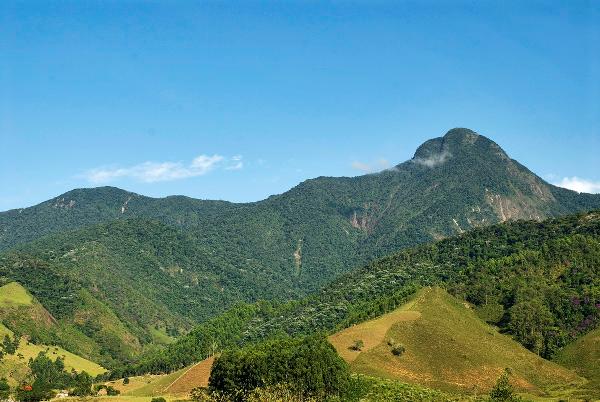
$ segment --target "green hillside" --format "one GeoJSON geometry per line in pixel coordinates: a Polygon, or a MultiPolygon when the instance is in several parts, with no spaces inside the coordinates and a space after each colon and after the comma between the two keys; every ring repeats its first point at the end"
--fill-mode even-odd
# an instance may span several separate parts
{"type": "MultiPolygon", "coordinates": [[[[119,363],[131,360],[143,350],[139,341],[111,310],[84,290],[77,291],[73,296],[74,300],[74,315],[54,315],[50,312],[20,284],[12,282],[0,287],[0,297],[3,301],[0,307],[0,321],[8,331],[31,342],[32,352],[42,350],[35,345],[55,345],[84,358],[110,366],[119,363]]],[[[45,276],[36,275],[43,280],[45,276]]]]}
{"type": "Polygon", "coordinates": [[[93,362],[70,352],[60,347],[41,343],[41,340],[51,341],[66,335],[48,312],[19,283],[12,282],[0,287],[0,337],[3,338],[6,334],[12,337],[16,335],[20,338],[19,346],[14,354],[7,354],[0,361],[0,378],[7,378],[12,387],[16,385],[26,378],[29,371],[28,364],[29,358],[34,358],[41,352],[46,352],[49,357],[55,359],[59,357],[63,358],[67,370],[85,371],[93,376],[106,372],[104,368],[93,362]]]}
{"type": "Polygon", "coordinates": [[[387,314],[378,319],[356,325],[332,335],[330,339],[340,354],[350,361],[352,370],[359,373],[386,378],[394,379],[451,392],[486,393],[492,388],[505,368],[510,368],[515,386],[522,392],[547,395],[547,391],[571,387],[575,384],[582,384],[585,380],[557,364],[544,360],[507,336],[499,333],[492,327],[482,322],[469,307],[439,288],[426,288],[419,292],[409,304],[399,308],[403,315],[387,314]],[[359,351],[349,350],[355,340],[364,340],[364,347],[359,351]],[[402,345],[406,350],[398,356],[391,352],[396,345],[402,345]],[[386,331],[373,330],[379,327],[385,327],[386,331]]]}
{"type": "Polygon", "coordinates": [[[600,399],[600,328],[588,333],[569,345],[559,352],[555,359],[556,362],[575,371],[580,375],[590,380],[576,395],[582,397],[586,397],[590,395],[596,398],[600,399]]]}
{"type": "Polygon", "coordinates": [[[540,222],[522,221],[482,228],[434,243],[406,250],[375,261],[336,280],[319,292],[305,299],[280,305],[265,303],[238,306],[227,313],[198,326],[193,331],[162,351],[145,354],[129,370],[134,373],[172,371],[203,359],[212,351],[268,338],[284,333],[295,336],[322,331],[334,332],[394,310],[405,303],[419,286],[442,284],[458,297],[471,303],[479,316],[496,325],[531,350],[550,358],[555,352],[592,329],[585,326],[586,318],[596,323],[598,311],[595,306],[600,300],[596,292],[599,284],[596,271],[600,254],[600,213],[588,213],[540,222]],[[526,294],[532,304],[522,304],[526,294]]]}
{"type": "MultiPolygon", "coordinates": [[[[111,187],[75,190],[33,207],[0,213],[0,275],[4,282],[20,281],[70,336],[58,338],[64,347],[109,366],[131,362],[138,353],[164,343],[241,302],[251,303],[260,300],[294,300],[316,291],[342,275],[336,286],[349,286],[357,280],[365,286],[349,289],[358,299],[349,299],[327,287],[322,309],[298,311],[309,307],[303,303],[285,305],[285,313],[273,318],[261,311],[260,322],[253,322],[244,337],[259,339],[272,331],[303,333],[361,318],[366,309],[372,314],[380,307],[360,305],[369,301],[364,292],[375,290],[377,297],[392,297],[394,304],[404,297],[392,295],[408,282],[426,283],[455,275],[467,268],[444,249],[431,259],[425,253],[418,257],[421,267],[403,262],[400,269],[385,269],[379,279],[362,270],[343,275],[375,258],[403,249],[464,232],[483,227],[499,222],[527,219],[537,220],[600,206],[600,196],[576,193],[550,185],[507,156],[496,143],[467,129],[455,129],[420,146],[412,159],[384,172],[351,178],[320,177],[302,183],[288,191],[259,202],[243,204],[196,200],[184,197],[148,198],[111,187]],[[292,319],[287,311],[297,310],[292,319]]],[[[547,355],[571,339],[563,332],[552,344],[537,345],[538,340],[519,340],[547,355]]],[[[480,306],[481,299],[453,285],[452,289],[480,306]]],[[[492,307],[502,304],[502,317],[513,305],[507,295],[492,307]]],[[[571,328],[580,316],[573,314],[565,327],[571,328]]],[[[204,346],[196,349],[194,357],[200,357],[204,346]]],[[[376,266],[396,260],[383,258],[376,266]]],[[[532,222],[525,230],[537,230],[532,222]]],[[[179,368],[192,362],[177,362],[179,368]]]]}

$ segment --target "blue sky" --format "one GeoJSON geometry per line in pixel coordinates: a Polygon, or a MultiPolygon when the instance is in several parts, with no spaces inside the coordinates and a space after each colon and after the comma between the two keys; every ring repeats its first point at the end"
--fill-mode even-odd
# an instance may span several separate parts
{"type": "Polygon", "coordinates": [[[600,193],[600,8],[596,1],[357,1],[311,2],[33,1],[2,1],[0,9],[0,210],[32,205],[76,187],[113,185],[151,196],[182,194],[200,198],[252,201],[284,191],[305,179],[318,176],[350,176],[396,164],[410,158],[419,144],[454,127],[468,127],[497,141],[508,153],[547,180],[600,193]]]}

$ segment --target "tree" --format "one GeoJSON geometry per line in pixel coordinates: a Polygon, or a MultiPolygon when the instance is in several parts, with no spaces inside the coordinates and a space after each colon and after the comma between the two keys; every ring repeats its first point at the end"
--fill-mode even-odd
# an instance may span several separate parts
{"type": "Polygon", "coordinates": [[[507,367],[497,381],[496,385],[492,389],[489,395],[491,401],[496,402],[516,402],[522,400],[517,396],[515,394],[512,386],[510,383],[510,371],[507,367]]]}
{"type": "Polygon", "coordinates": [[[348,348],[355,351],[361,351],[364,346],[364,342],[361,340],[355,340],[353,344],[348,348]]]}
{"type": "Polygon", "coordinates": [[[0,400],[7,400],[9,397],[11,392],[10,387],[6,379],[7,378],[1,378],[0,381],[0,400]]]}
{"type": "Polygon", "coordinates": [[[226,351],[214,362],[209,382],[209,390],[225,393],[234,400],[246,400],[249,393],[256,389],[283,384],[288,384],[293,392],[308,397],[324,397],[340,395],[346,392],[350,379],[348,367],[323,335],[314,335],[301,338],[287,338],[268,341],[235,350],[226,351]]]}
{"type": "Polygon", "coordinates": [[[86,372],[84,371],[80,373],[72,372],[73,382],[73,388],[71,394],[75,396],[85,396],[93,394],[92,388],[93,384],[93,378],[86,372]]]}

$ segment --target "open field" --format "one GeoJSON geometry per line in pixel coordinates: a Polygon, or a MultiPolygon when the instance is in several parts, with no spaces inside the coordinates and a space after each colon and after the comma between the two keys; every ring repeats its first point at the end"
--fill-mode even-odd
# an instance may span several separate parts
{"type": "Polygon", "coordinates": [[[15,282],[12,282],[0,287],[0,307],[3,307],[13,305],[23,305],[27,306],[32,304],[33,300],[32,296],[19,284],[15,282]]]}

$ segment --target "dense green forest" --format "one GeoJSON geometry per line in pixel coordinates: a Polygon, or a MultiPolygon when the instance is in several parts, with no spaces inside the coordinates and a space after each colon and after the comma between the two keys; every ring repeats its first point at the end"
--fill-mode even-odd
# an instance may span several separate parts
{"type": "MultiPolygon", "coordinates": [[[[238,306],[227,313],[198,326],[191,332],[163,350],[146,354],[135,364],[125,369],[125,373],[162,372],[171,371],[203,358],[219,350],[284,335],[306,335],[319,331],[333,331],[392,310],[407,300],[419,286],[437,284],[445,286],[454,294],[474,304],[479,315],[511,335],[529,349],[545,357],[550,357],[560,348],[595,327],[600,317],[599,275],[600,263],[600,212],[590,212],[542,222],[522,221],[482,228],[434,243],[406,250],[375,261],[336,280],[319,292],[302,300],[278,305],[271,303],[238,306]]],[[[124,373],[117,369],[116,376],[124,373]]]]}

